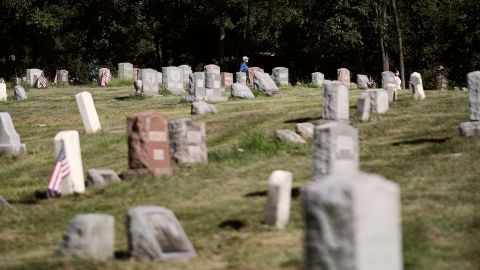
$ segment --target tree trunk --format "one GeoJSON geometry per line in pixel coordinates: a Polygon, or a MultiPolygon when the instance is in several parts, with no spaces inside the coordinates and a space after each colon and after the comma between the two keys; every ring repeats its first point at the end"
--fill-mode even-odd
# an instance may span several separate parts
{"type": "Polygon", "coordinates": [[[245,23],[243,37],[243,48],[242,55],[246,55],[247,54],[248,46],[248,31],[250,20],[250,7],[249,0],[244,1],[246,2],[247,10],[245,23]]]}
{"type": "Polygon", "coordinates": [[[223,64],[224,53],[225,45],[225,16],[226,15],[222,14],[220,25],[219,42],[219,47],[218,56],[220,65],[223,64]]]}
{"type": "Polygon", "coordinates": [[[391,0],[391,2],[393,10],[395,22],[397,35],[397,39],[399,55],[400,75],[401,75],[402,85],[401,84],[402,89],[405,89],[405,77],[404,70],[405,72],[404,64],[403,47],[403,43],[400,25],[400,23],[398,11],[396,7],[396,0],[391,0]]]}
{"type": "Polygon", "coordinates": [[[387,41],[386,29],[387,23],[387,7],[386,3],[383,3],[382,10],[382,14],[383,22],[381,27],[380,36],[380,42],[382,57],[383,71],[389,71],[389,58],[387,48],[388,50],[387,41]]]}

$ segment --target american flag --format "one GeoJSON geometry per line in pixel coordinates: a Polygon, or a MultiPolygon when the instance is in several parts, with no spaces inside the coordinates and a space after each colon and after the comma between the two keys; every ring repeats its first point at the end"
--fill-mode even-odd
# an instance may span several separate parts
{"type": "Polygon", "coordinates": [[[105,86],[110,82],[110,78],[109,73],[108,75],[106,71],[103,71],[102,75],[101,76],[101,86],[105,86]]]}
{"type": "Polygon", "coordinates": [[[43,73],[42,73],[38,79],[37,84],[37,88],[45,88],[47,84],[47,81],[43,73]]]}
{"type": "Polygon", "coordinates": [[[61,195],[62,182],[70,175],[70,170],[68,161],[63,146],[62,146],[57,156],[54,167],[52,171],[48,185],[47,192],[47,197],[57,197],[61,195]]]}

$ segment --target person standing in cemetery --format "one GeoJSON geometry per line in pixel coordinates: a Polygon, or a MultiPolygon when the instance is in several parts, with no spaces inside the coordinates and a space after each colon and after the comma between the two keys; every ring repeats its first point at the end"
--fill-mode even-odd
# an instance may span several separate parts
{"type": "Polygon", "coordinates": [[[247,56],[243,56],[242,59],[242,63],[240,65],[240,70],[238,71],[245,73],[246,75],[247,80],[248,78],[248,67],[249,69],[248,64],[249,58],[247,56]]]}
{"type": "Polygon", "coordinates": [[[395,83],[398,89],[401,89],[401,84],[402,82],[399,76],[400,76],[400,75],[399,71],[396,71],[395,76],[395,83]]]}

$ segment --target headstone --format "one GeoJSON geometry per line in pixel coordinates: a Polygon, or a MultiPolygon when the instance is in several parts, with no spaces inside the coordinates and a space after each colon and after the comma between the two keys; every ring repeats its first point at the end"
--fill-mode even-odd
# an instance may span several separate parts
{"type": "Polygon", "coordinates": [[[128,80],[132,80],[134,79],[133,72],[133,64],[127,62],[125,63],[119,63],[118,66],[118,77],[121,79],[128,80]]]}
{"type": "Polygon", "coordinates": [[[271,96],[275,95],[279,93],[279,90],[277,86],[268,73],[259,72],[255,72],[254,75],[254,84],[255,90],[264,92],[266,94],[270,96],[271,96]]]}
{"type": "Polygon", "coordinates": [[[113,257],[114,253],[115,230],[114,217],[110,215],[98,214],[84,214],[80,215],[77,215],[71,222],[69,227],[63,236],[63,239],[59,245],[57,251],[57,255],[68,256],[73,256],[82,258],[97,259],[103,260],[113,257]]]}
{"type": "Polygon", "coordinates": [[[233,83],[233,73],[223,72],[221,74],[221,86],[224,87],[231,87],[233,83]]]}
{"type": "Polygon", "coordinates": [[[172,160],[177,163],[184,164],[204,163],[208,162],[207,146],[206,141],[206,127],[205,122],[197,121],[193,121],[192,119],[184,118],[185,119],[171,120],[168,123],[170,139],[170,145],[172,160]]]}
{"type": "Polygon", "coordinates": [[[277,85],[278,86],[284,86],[289,85],[289,72],[288,68],[282,67],[277,67],[272,70],[272,78],[277,85]]]}
{"type": "Polygon", "coordinates": [[[363,89],[368,89],[368,85],[369,79],[367,76],[368,75],[358,74],[357,75],[357,82],[358,88],[363,89]]]}
{"type": "Polygon", "coordinates": [[[279,129],[275,131],[275,135],[278,140],[283,141],[289,143],[298,143],[303,144],[307,142],[301,137],[301,136],[294,132],[290,130],[286,129],[279,129]]]}
{"type": "Polygon", "coordinates": [[[20,85],[16,85],[14,89],[16,99],[19,100],[25,100],[27,99],[27,95],[25,89],[20,85]]]}
{"type": "Polygon", "coordinates": [[[396,101],[397,100],[398,92],[398,86],[393,84],[387,84],[387,88],[386,89],[388,96],[389,103],[392,103],[396,101]]]}
{"type": "Polygon", "coordinates": [[[8,155],[15,156],[21,155],[26,153],[26,148],[25,144],[21,144],[20,137],[18,133],[17,133],[13,124],[12,118],[8,112],[0,112],[0,152],[5,153],[8,155]]]}
{"type": "Polygon", "coordinates": [[[75,95],[76,100],[81,116],[85,129],[87,133],[94,133],[102,129],[99,120],[93,100],[92,96],[89,92],[85,91],[75,95]]]}
{"type": "Polygon", "coordinates": [[[296,124],[296,128],[295,130],[302,138],[307,139],[313,138],[314,130],[315,126],[311,123],[307,122],[303,123],[298,123],[296,124]]]}
{"type": "Polygon", "coordinates": [[[311,74],[312,76],[312,86],[315,87],[323,87],[324,81],[324,74],[320,72],[315,72],[311,74]]]}
{"type": "Polygon", "coordinates": [[[220,75],[221,71],[220,73],[220,67],[217,65],[213,64],[209,64],[204,67],[204,72],[207,73],[214,73],[220,75]]]}
{"type": "Polygon", "coordinates": [[[395,79],[395,74],[393,72],[389,71],[385,71],[381,73],[382,77],[382,88],[385,89],[387,88],[387,84],[396,84],[395,79]]]}
{"type": "Polygon", "coordinates": [[[341,82],[343,84],[349,88],[350,86],[350,72],[348,69],[344,68],[339,68],[341,69],[337,69],[337,80],[341,82]]]}
{"type": "Polygon", "coordinates": [[[213,73],[205,73],[205,77],[206,97],[208,99],[222,98],[222,93],[223,91],[221,87],[221,77],[219,74],[213,73]]]}
{"type": "Polygon", "coordinates": [[[170,155],[169,130],[168,129],[167,119],[161,114],[156,112],[142,112],[127,116],[127,123],[128,144],[129,152],[129,169],[122,174],[127,177],[138,175],[153,175],[172,174],[170,155]]]}
{"type": "Polygon", "coordinates": [[[236,83],[241,83],[239,84],[247,85],[247,74],[244,72],[237,72],[236,75],[236,83]]]}
{"type": "Polygon", "coordinates": [[[79,135],[78,131],[74,130],[69,130],[65,131],[62,131],[57,134],[54,139],[55,149],[55,157],[57,157],[60,151],[63,149],[65,153],[66,159],[68,163],[70,171],[69,175],[63,179],[62,183],[61,192],[62,195],[68,195],[74,193],[83,193],[85,190],[85,184],[83,168],[80,145],[79,135]]]}
{"type": "Polygon", "coordinates": [[[328,120],[345,121],[349,122],[349,94],[348,89],[345,85],[338,82],[334,82],[330,83],[324,83],[324,104],[323,119],[328,120]]]}
{"type": "Polygon", "coordinates": [[[203,72],[196,72],[189,75],[190,79],[190,85],[189,94],[200,99],[202,99],[206,96],[205,81],[205,73],[203,72]]]}
{"type": "Polygon", "coordinates": [[[28,85],[32,87],[35,85],[38,79],[43,72],[43,70],[32,68],[34,69],[27,69],[26,72],[26,76],[28,85]]]}
{"type": "Polygon", "coordinates": [[[439,75],[435,77],[436,83],[436,89],[439,90],[447,90],[448,82],[447,78],[443,75],[439,75]]]}
{"type": "Polygon", "coordinates": [[[357,115],[361,122],[362,121],[367,121],[369,120],[370,106],[370,94],[365,92],[362,92],[358,98],[357,109],[357,115]]]}
{"type": "Polygon", "coordinates": [[[183,78],[184,84],[189,85],[190,81],[189,82],[190,74],[192,74],[192,68],[188,65],[181,65],[177,68],[180,68],[182,70],[183,74],[183,78]]]}
{"type": "Polygon", "coordinates": [[[280,229],[284,228],[287,224],[289,219],[290,213],[291,194],[292,186],[293,174],[288,171],[278,170],[273,171],[268,180],[267,197],[267,202],[265,216],[265,223],[280,229]]]}
{"type": "Polygon", "coordinates": [[[467,78],[469,98],[469,108],[470,122],[461,123],[460,127],[460,131],[461,135],[466,136],[476,136],[480,135],[480,75],[480,71],[475,71],[467,74],[467,78]]]}
{"type": "Polygon", "coordinates": [[[378,175],[358,172],[350,175],[331,175],[326,177],[321,181],[317,181],[307,187],[304,193],[304,212],[306,228],[305,243],[305,269],[341,269],[364,270],[403,270],[400,194],[398,185],[378,175]]]}
{"type": "Polygon", "coordinates": [[[142,69],[140,75],[141,73],[141,78],[143,85],[143,93],[148,96],[158,96],[159,94],[159,86],[160,82],[158,78],[158,73],[156,70],[152,69],[142,69]]]}
{"type": "Polygon", "coordinates": [[[254,87],[254,74],[255,72],[259,72],[264,73],[264,70],[262,68],[256,67],[251,67],[249,68],[248,69],[248,76],[247,85],[251,87],[254,87]]]}
{"type": "Polygon", "coordinates": [[[216,106],[211,104],[209,104],[203,101],[196,101],[198,102],[193,102],[191,106],[191,114],[205,115],[210,114],[215,114],[218,112],[216,106]]]}
{"type": "Polygon", "coordinates": [[[365,91],[366,94],[367,92],[370,96],[370,112],[380,114],[386,113],[388,111],[389,107],[389,99],[387,91],[383,89],[370,89],[365,91]]]}
{"type": "Polygon", "coordinates": [[[337,174],[349,174],[358,171],[359,165],[359,155],[358,134],[358,130],[349,125],[338,122],[331,122],[316,127],[314,133],[313,160],[313,173],[315,180],[322,180],[326,175],[337,174]]]}
{"type": "Polygon", "coordinates": [[[113,170],[109,169],[89,169],[88,172],[88,176],[86,184],[88,186],[104,186],[110,182],[120,182],[121,180],[118,176],[113,170]]]}
{"type": "Polygon", "coordinates": [[[480,122],[478,121],[470,121],[468,122],[464,122],[460,124],[460,134],[463,136],[476,136],[480,135],[480,122]]]}
{"type": "Polygon", "coordinates": [[[132,208],[128,212],[126,222],[127,231],[129,243],[129,252],[132,257],[137,258],[147,258],[153,260],[189,260],[197,255],[192,245],[179,222],[171,210],[163,207],[153,206],[141,206],[132,208]]]}
{"type": "Polygon", "coordinates": [[[105,86],[111,82],[111,78],[112,78],[110,69],[108,68],[100,68],[99,71],[99,79],[100,85],[105,86]],[[105,84],[102,83],[102,78],[105,74],[106,78],[105,84]]]}
{"type": "Polygon", "coordinates": [[[64,85],[68,85],[69,83],[69,74],[67,70],[57,70],[56,73],[56,77],[57,79],[56,84],[64,85]]]}
{"type": "Polygon", "coordinates": [[[7,96],[6,83],[2,82],[0,82],[0,101],[5,101],[7,100],[7,96]]]}
{"type": "Polygon", "coordinates": [[[251,99],[255,98],[254,94],[251,91],[249,87],[242,83],[235,83],[232,85],[232,89],[231,93],[232,97],[240,98],[251,99]]]}
{"type": "Polygon", "coordinates": [[[163,86],[166,90],[175,95],[180,95],[185,93],[184,88],[183,74],[183,70],[177,67],[176,67],[170,66],[172,67],[163,67],[162,70],[163,77],[162,82],[163,80],[163,86]]]}
{"type": "Polygon", "coordinates": [[[422,77],[421,77],[420,73],[416,72],[415,72],[411,74],[410,79],[410,84],[412,85],[413,89],[413,95],[415,100],[421,100],[425,99],[425,93],[424,93],[422,77]]]}

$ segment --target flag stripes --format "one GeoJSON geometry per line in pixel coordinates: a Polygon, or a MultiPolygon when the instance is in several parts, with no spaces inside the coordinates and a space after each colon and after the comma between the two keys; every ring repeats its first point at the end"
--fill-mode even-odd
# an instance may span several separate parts
{"type": "Polygon", "coordinates": [[[62,182],[70,175],[70,170],[68,160],[65,153],[63,145],[57,156],[50,178],[48,185],[47,192],[47,197],[56,197],[61,195],[62,182]]]}

